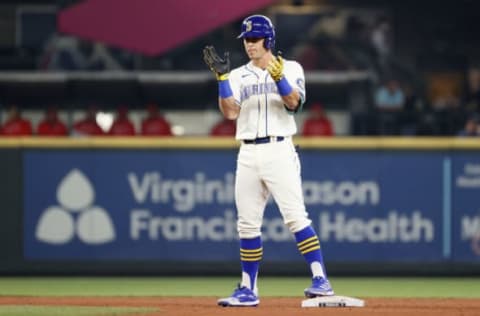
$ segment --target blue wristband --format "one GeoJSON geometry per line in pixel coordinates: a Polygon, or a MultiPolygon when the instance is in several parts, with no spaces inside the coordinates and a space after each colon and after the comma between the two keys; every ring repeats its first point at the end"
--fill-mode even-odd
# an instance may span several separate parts
{"type": "Polygon", "coordinates": [[[276,83],[278,90],[281,96],[285,96],[289,95],[292,91],[293,89],[285,77],[284,75],[282,78],[282,79],[277,82],[276,83]]]}
{"type": "Polygon", "coordinates": [[[227,98],[233,96],[233,93],[230,86],[228,78],[224,80],[222,80],[218,81],[219,92],[219,96],[222,98],[227,98]]]}

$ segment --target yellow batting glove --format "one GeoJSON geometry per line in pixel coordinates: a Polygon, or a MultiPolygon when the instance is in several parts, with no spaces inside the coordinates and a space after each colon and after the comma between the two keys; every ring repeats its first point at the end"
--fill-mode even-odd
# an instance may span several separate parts
{"type": "Polygon", "coordinates": [[[270,61],[267,67],[267,71],[268,71],[273,80],[277,82],[280,81],[283,75],[283,58],[279,55],[278,57],[274,56],[273,57],[270,61]]]}

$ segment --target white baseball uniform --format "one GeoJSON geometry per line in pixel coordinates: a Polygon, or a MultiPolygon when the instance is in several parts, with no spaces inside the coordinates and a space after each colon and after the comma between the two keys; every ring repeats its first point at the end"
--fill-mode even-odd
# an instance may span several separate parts
{"type": "MultiPolygon", "coordinates": [[[[264,211],[270,192],[279,208],[285,223],[293,233],[301,230],[311,223],[305,208],[301,183],[299,159],[291,138],[297,131],[293,113],[286,108],[280,95],[277,90],[276,84],[267,71],[255,66],[251,62],[230,72],[229,81],[233,96],[240,107],[240,111],[237,121],[236,139],[243,141],[239,151],[237,163],[235,197],[238,214],[238,229],[240,238],[254,238],[260,236],[264,211]],[[269,136],[269,143],[244,143],[245,140],[253,140],[269,136]]],[[[305,100],[304,72],[300,64],[294,61],[284,60],[283,74],[293,88],[300,93],[302,105],[305,100]]]]}

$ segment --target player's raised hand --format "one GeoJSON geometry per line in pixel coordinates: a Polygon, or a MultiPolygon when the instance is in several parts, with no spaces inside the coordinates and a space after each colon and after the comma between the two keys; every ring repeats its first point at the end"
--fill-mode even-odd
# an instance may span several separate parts
{"type": "Polygon", "coordinates": [[[283,75],[283,60],[281,51],[278,51],[277,56],[273,56],[269,63],[267,67],[267,69],[273,80],[277,82],[280,81],[283,75]]]}
{"type": "Polygon", "coordinates": [[[206,64],[209,68],[216,76],[217,80],[223,80],[227,79],[230,71],[230,65],[229,52],[225,52],[223,59],[218,55],[214,47],[208,44],[203,50],[203,58],[206,64]]]}

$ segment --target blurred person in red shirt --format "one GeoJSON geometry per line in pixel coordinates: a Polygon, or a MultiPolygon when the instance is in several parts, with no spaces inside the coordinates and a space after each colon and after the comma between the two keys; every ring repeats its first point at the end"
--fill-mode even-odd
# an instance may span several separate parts
{"type": "Polygon", "coordinates": [[[109,135],[116,136],[135,136],[135,128],[133,124],[130,120],[128,116],[128,107],[124,105],[117,107],[117,116],[112,125],[108,133],[109,135]]]}
{"type": "Polygon", "coordinates": [[[51,106],[46,109],[44,118],[39,124],[37,128],[37,134],[41,136],[64,136],[68,135],[68,130],[66,126],[58,117],[58,111],[55,106],[51,106]]]}
{"type": "Polygon", "coordinates": [[[333,129],[332,124],[330,120],[327,116],[323,107],[321,103],[313,103],[310,108],[310,115],[305,121],[303,125],[302,136],[333,136],[333,129]]]}
{"type": "Polygon", "coordinates": [[[170,123],[166,120],[160,112],[158,105],[152,103],[147,105],[146,109],[147,111],[147,116],[142,122],[141,130],[141,134],[145,136],[173,136],[171,129],[170,123]]]}
{"type": "Polygon", "coordinates": [[[15,105],[11,105],[8,111],[7,119],[4,125],[0,127],[0,135],[5,136],[29,136],[33,134],[32,126],[30,121],[22,117],[19,107],[15,105]]]}
{"type": "Polygon", "coordinates": [[[211,137],[212,136],[235,136],[236,132],[236,121],[234,120],[230,120],[226,118],[224,118],[221,120],[213,126],[210,132],[211,137]]]}
{"type": "Polygon", "coordinates": [[[73,129],[73,133],[77,135],[84,136],[95,136],[104,135],[103,131],[96,121],[96,116],[98,111],[97,107],[92,105],[88,107],[87,111],[84,118],[74,124],[73,129]]]}

